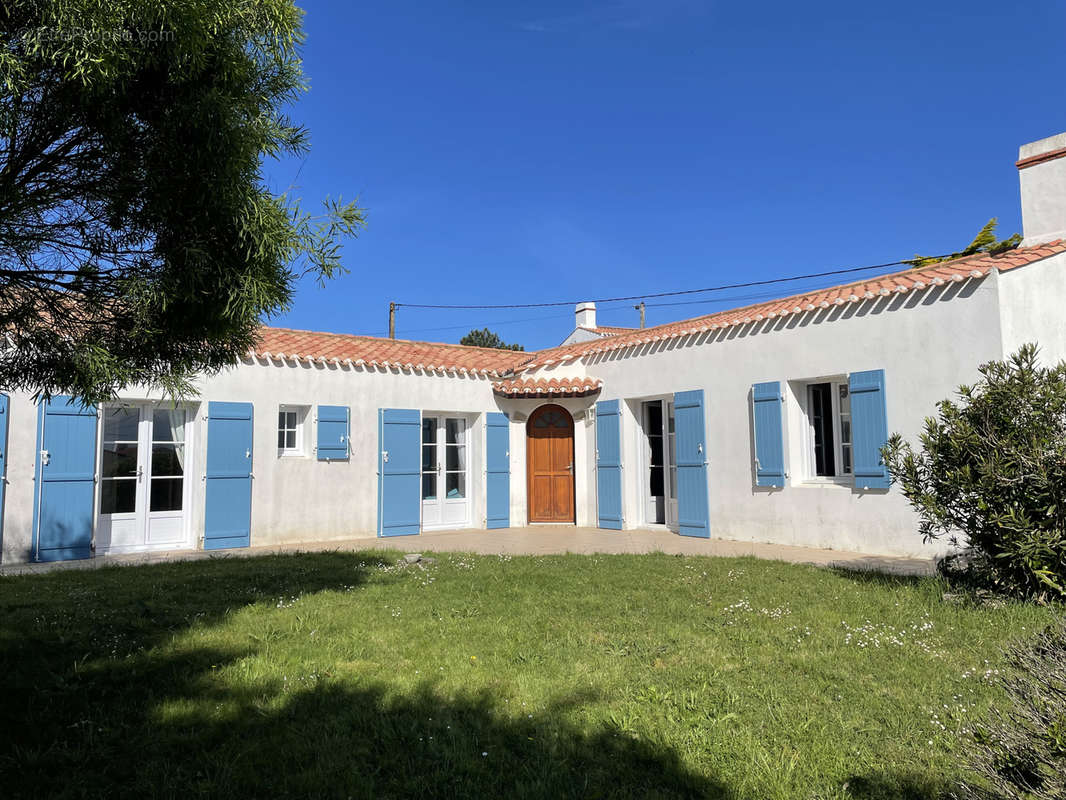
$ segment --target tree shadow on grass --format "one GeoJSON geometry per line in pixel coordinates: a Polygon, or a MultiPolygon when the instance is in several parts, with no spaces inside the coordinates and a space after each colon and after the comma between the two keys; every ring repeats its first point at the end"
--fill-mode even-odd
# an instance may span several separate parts
{"type": "Polygon", "coordinates": [[[891,588],[914,587],[932,583],[938,579],[932,574],[923,575],[884,571],[875,564],[863,565],[850,562],[846,564],[835,564],[828,568],[834,574],[862,584],[891,588]]]}
{"type": "Polygon", "coordinates": [[[844,785],[845,796],[857,800],[936,800],[949,797],[949,791],[953,786],[945,780],[935,775],[913,773],[899,775],[887,773],[878,773],[862,776],[852,776],[844,785]]]}
{"type": "Polygon", "coordinates": [[[246,658],[260,653],[264,643],[253,640],[225,646],[155,648],[194,625],[214,625],[243,606],[312,592],[352,587],[367,577],[367,554],[334,554],[198,563],[96,572],[93,580],[38,575],[0,597],[0,664],[9,692],[0,710],[0,782],[4,797],[105,797],[346,798],[469,797],[560,798],[568,797],[729,798],[725,787],[688,769],[674,750],[660,744],[637,740],[611,728],[577,725],[571,712],[588,698],[566,697],[530,716],[489,692],[444,694],[428,683],[404,694],[387,685],[360,682],[358,674],[273,677],[240,674],[246,658]],[[116,613],[106,617],[109,598],[116,613]]]}
{"type": "MultiPolygon", "coordinates": [[[[92,570],[60,571],[38,575],[0,577],[0,673],[8,688],[29,690],[51,677],[62,676],[72,663],[148,650],[194,625],[212,625],[242,608],[328,590],[348,590],[364,584],[379,564],[394,563],[396,554],[330,552],[242,558],[225,557],[154,565],[106,567],[92,570]]],[[[4,707],[0,705],[0,723],[4,723],[4,707]]]]}

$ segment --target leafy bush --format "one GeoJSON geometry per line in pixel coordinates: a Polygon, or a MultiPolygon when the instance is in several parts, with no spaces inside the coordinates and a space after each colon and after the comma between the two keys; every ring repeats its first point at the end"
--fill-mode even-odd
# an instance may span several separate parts
{"type": "Polygon", "coordinates": [[[938,418],[926,418],[919,454],[896,433],[881,451],[891,474],[920,517],[920,531],[927,542],[945,536],[954,545],[967,544],[966,569],[970,578],[991,589],[1025,597],[1066,596],[1066,362],[1053,367],[1039,367],[1036,345],[1026,344],[1006,362],[994,361],[980,367],[981,381],[959,389],[960,402],[940,401],[938,418]]]}
{"type": "Polygon", "coordinates": [[[1010,710],[1005,712],[994,709],[988,724],[977,729],[970,747],[969,765],[987,784],[983,787],[968,786],[962,790],[965,797],[984,800],[1062,800],[1066,797],[1066,617],[1062,617],[1030,643],[1015,646],[1007,655],[1012,671],[1000,681],[1010,700],[1010,710]]]}

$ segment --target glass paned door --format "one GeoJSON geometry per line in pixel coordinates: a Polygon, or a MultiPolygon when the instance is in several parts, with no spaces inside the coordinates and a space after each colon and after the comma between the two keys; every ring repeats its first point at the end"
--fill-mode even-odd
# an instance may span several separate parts
{"type": "Polygon", "coordinates": [[[645,440],[645,522],[655,524],[665,523],[665,454],[663,404],[661,400],[643,402],[643,424],[645,440]]]}
{"type": "Polygon", "coordinates": [[[445,497],[450,500],[465,499],[466,495],[466,424],[464,419],[454,418],[445,419],[446,439],[445,482],[445,497]]]}
{"type": "Polygon", "coordinates": [[[465,418],[441,416],[424,416],[422,420],[422,528],[427,529],[442,529],[467,526],[470,520],[468,489],[468,426],[465,418]]]}
{"type": "Polygon", "coordinates": [[[437,455],[437,435],[439,420],[432,417],[423,417],[422,422],[422,498],[423,502],[436,502],[438,498],[439,463],[437,455]]]}
{"type": "Polygon", "coordinates": [[[140,409],[135,407],[105,408],[103,414],[102,435],[101,482],[100,513],[108,515],[128,515],[136,512],[139,483],[139,445],[140,409]]]}
{"type": "Polygon", "coordinates": [[[97,545],[100,552],[124,552],[182,545],[187,541],[184,511],[186,503],[186,410],[124,404],[116,407],[105,406],[102,415],[100,500],[97,545]]]}
{"type": "Polygon", "coordinates": [[[666,524],[673,528],[677,527],[678,514],[677,499],[677,470],[675,421],[674,402],[666,401],[667,412],[666,435],[667,446],[666,451],[668,467],[668,493],[666,505],[666,524]]]}

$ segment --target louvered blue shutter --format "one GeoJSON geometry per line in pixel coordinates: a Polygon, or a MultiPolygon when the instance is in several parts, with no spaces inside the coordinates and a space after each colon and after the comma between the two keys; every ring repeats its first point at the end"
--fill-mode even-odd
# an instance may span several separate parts
{"type": "Polygon", "coordinates": [[[606,529],[622,530],[622,515],[620,426],[621,422],[620,405],[618,400],[598,401],[596,408],[597,497],[598,503],[598,527],[606,529]]]}
{"type": "Polygon", "coordinates": [[[505,414],[497,412],[487,413],[486,426],[486,523],[488,529],[509,528],[510,493],[509,444],[509,421],[505,414]]]}
{"type": "Polygon", "coordinates": [[[849,379],[849,390],[851,409],[855,487],[863,489],[888,489],[890,485],[889,473],[882,459],[880,450],[888,440],[884,369],[852,373],[849,379]]]}
{"type": "Polygon", "coordinates": [[[252,492],[253,407],[251,403],[213,401],[208,404],[207,453],[205,476],[205,511],[204,550],[249,547],[252,492]]]}
{"type": "Polygon", "coordinates": [[[710,538],[706,447],[705,438],[704,396],[702,389],[676,393],[674,397],[675,416],[678,508],[679,531],[681,535],[705,538],[710,538]]]}
{"type": "Polygon", "coordinates": [[[0,543],[3,539],[4,501],[6,479],[6,459],[9,412],[9,399],[7,395],[0,393],[0,543]]]}
{"type": "Polygon", "coordinates": [[[319,405],[317,409],[317,442],[316,446],[317,460],[322,461],[347,459],[349,454],[349,408],[345,406],[329,406],[319,405]]]}
{"type": "Polygon", "coordinates": [[[767,487],[783,487],[785,477],[782,420],[783,399],[780,382],[755,383],[752,388],[753,417],[754,423],[756,485],[767,487]]]}
{"type": "Polygon", "coordinates": [[[379,467],[378,536],[416,535],[420,533],[421,489],[421,415],[418,410],[398,409],[379,409],[379,467]]]}
{"type": "Polygon", "coordinates": [[[34,511],[35,559],[41,561],[57,561],[89,558],[91,554],[94,506],[97,429],[97,410],[95,406],[83,406],[67,396],[58,396],[38,406],[38,448],[35,471],[38,496],[34,511]]]}

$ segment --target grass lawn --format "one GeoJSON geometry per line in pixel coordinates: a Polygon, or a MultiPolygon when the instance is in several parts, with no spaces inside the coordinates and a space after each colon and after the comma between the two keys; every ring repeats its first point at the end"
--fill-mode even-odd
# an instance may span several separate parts
{"type": "Polygon", "coordinates": [[[932,798],[959,774],[958,732],[996,696],[988,679],[1006,642],[1045,625],[1050,612],[1020,603],[991,608],[944,600],[938,580],[864,576],[766,561],[657,555],[514,557],[441,555],[433,566],[398,568],[396,553],[323,553],[108,568],[0,578],[0,796],[17,797],[511,797],[932,798]]]}

